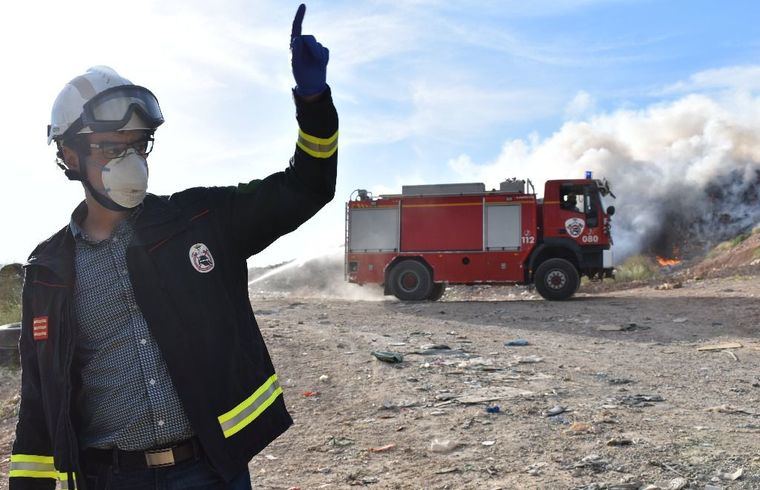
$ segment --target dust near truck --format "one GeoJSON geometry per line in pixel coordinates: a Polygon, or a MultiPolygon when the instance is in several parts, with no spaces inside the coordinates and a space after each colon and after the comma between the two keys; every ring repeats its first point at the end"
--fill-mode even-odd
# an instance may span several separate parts
{"type": "Polygon", "coordinates": [[[486,191],[484,183],[473,183],[402,186],[402,194],[374,197],[365,190],[355,190],[346,206],[345,277],[351,284],[382,284],[386,294],[391,294],[402,300],[438,300],[448,284],[534,284],[541,296],[550,300],[566,300],[576,293],[583,275],[596,280],[613,275],[610,247],[612,243],[611,223],[614,207],[603,208],[603,198],[609,195],[614,198],[608,182],[594,179],[552,180],[546,182],[543,199],[538,199],[532,184],[523,180],[511,179],[500,184],[499,190],[486,191]]]}

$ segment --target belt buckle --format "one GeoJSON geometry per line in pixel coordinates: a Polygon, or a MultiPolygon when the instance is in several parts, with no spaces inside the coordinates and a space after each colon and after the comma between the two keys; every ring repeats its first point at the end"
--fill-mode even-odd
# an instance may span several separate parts
{"type": "Polygon", "coordinates": [[[175,464],[174,454],[172,448],[163,449],[152,451],[146,451],[145,454],[147,466],[151,468],[158,467],[171,466],[175,464]]]}

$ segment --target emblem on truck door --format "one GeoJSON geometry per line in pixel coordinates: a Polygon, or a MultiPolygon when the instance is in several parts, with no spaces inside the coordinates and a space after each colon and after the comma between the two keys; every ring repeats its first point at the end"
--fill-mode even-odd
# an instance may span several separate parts
{"type": "Polygon", "coordinates": [[[579,218],[571,218],[565,221],[565,227],[568,234],[574,238],[579,237],[582,233],[585,227],[585,221],[579,218]]]}

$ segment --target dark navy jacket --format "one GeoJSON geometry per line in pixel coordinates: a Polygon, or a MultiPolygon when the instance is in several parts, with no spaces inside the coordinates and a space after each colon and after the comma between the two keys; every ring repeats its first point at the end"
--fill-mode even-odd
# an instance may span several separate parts
{"type": "MultiPolygon", "coordinates": [[[[192,188],[169,196],[147,195],[135,224],[135,237],[127,252],[128,271],[138,303],[165,360],[187,414],[212,465],[226,479],[231,479],[259,452],[292,424],[268,353],[249,302],[246,259],[305,222],[333,198],[336,178],[338,120],[329,89],[318,100],[307,103],[295,96],[299,131],[295,153],[286,171],[233,187],[192,188]]],[[[22,398],[11,460],[10,489],[52,489],[58,479],[64,488],[84,488],[77,439],[77,418],[71,401],[77,378],[72,369],[76,328],[72,308],[74,240],[68,225],[36,248],[26,265],[20,347],[22,362],[22,398]]]]}

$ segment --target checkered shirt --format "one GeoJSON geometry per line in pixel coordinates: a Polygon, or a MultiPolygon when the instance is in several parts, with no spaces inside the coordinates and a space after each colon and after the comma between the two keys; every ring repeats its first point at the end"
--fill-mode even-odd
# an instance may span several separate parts
{"type": "Polygon", "coordinates": [[[164,360],[136,301],[126,264],[126,249],[134,234],[133,222],[140,209],[118,225],[110,238],[99,242],[91,241],[79,226],[86,212],[73,213],[70,225],[76,239],[75,254],[75,270],[74,313],[78,327],[74,363],[75,374],[81,383],[74,394],[82,428],[79,438],[81,447],[108,448],[117,447],[124,450],[148,449],[189,438],[194,434],[170,377],[164,360]]]}

